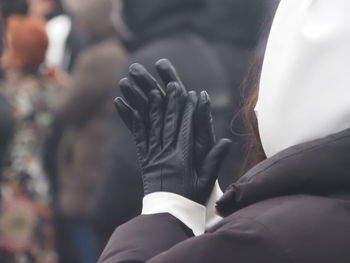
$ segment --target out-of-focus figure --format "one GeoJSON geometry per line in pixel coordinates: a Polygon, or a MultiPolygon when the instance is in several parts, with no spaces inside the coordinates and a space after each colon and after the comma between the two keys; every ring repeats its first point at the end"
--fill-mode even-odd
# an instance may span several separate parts
{"type": "MultiPolygon", "coordinates": [[[[2,69],[0,67],[0,179],[1,175],[3,160],[9,144],[12,138],[14,123],[12,114],[10,106],[6,97],[3,91],[4,86],[3,73],[2,69]]],[[[4,47],[4,43],[3,39],[5,34],[5,24],[3,23],[3,19],[0,19],[0,57],[4,47]]],[[[3,4],[4,3],[0,2],[0,12],[4,16],[3,4]]]]}
{"type": "Polygon", "coordinates": [[[7,152],[2,173],[1,188],[0,246],[1,250],[1,262],[57,262],[57,255],[55,251],[55,230],[53,224],[53,212],[51,208],[51,199],[48,181],[42,165],[44,142],[49,133],[53,114],[54,97],[53,92],[46,84],[45,78],[40,74],[40,66],[44,60],[48,44],[48,40],[45,30],[45,21],[39,18],[13,15],[7,19],[6,27],[5,48],[1,60],[6,82],[4,92],[10,103],[12,112],[15,119],[15,128],[12,141],[7,152]]]}
{"type": "Polygon", "coordinates": [[[31,15],[41,17],[46,17],[53,11],[55,7],[55,3],[54,0],[27,0],[29,7],[28,13],[31,15]]]}
{"type": "Polygon", "coordinates": [[[57,116],[63,127],[63,135],[58,154],[58,203],[60,216],[62,217],[78,255],[78,262],[96,262],[97,255],[96,250],[96,240],[93,228],[90,223],[91,207],[95,197],[96,188],[101,182],[102,167],[106,145],[106,138],[114,111],[111,99],[111,95],[126,63],[125,52],[120,43],[117,34],[110,19],[111,4],[109,0],[85,1],[75,13],[75,21],[82,30],[88,35],[91,42],[89,47],[80,54],[72,71],[71,82],[59,98],[57,110],[57,116]]]}
{"type": "Polygon", "coordinates": [[[57,74],[61,74],[66,71],[70,62],[70,56],[67,45],[67,40],[72,27],[71,17],[63,12],[62,4],[60,0],[26,0],[28,3],[28,14],[31,15],[41,17],[47,19],[47,24],[46,29],[49,39],[49,44],[46,56],[46,60],[45,62],[51,69],[53,73],[57,74]]]}
{"type": "MultiPolygon", "coordinates": [[[[82,9],[90,1],[68,0],[57,0],[56,1],[55,11],[53,12],[54,16],[48,21],[47,30],[50,41],[50,45],[47,53],[46,62],[50,67],[55,68],[66,73],[71,73],[71,72],[80,53],[91,44],[87,33],[82,29],[77,21],[76,22],[78,14],[81,9],[76,7],[77,3],[82,9]]],[[[33,0],[36,1],[48,1],[46,0],[33,0]]]]}
{"type": "Polygon", "coordinates": [[[273,15],[278,2],[274,0],[258,1],[252,0],[206,0],[207,4],[206,10],[201,16],[199,20],[200,25],[200,29],[205,37],[215,49],[221,61],[224,65],[230,79],[231,90],[233,98],[236,102],[241,93],[242,83],[247,74],[248,70],[255,61],[256,51],[259,44],[263,39],[267,25],[273,15]]]}
{"type": "Polygon", "coordinates": [[[2,0],[0,1],[0,5],[1,17],[3,23],[8,16],[15,14],[23,15],[27,14],[28,10],[28,5],[27,0],[2,0]]]}

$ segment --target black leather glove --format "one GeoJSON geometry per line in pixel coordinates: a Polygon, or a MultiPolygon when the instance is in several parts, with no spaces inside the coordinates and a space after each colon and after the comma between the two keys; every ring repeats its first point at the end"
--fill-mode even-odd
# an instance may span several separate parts
{"type": "Polygon", "coordinates": [[[135,64],[130,67],[129,79],[124,79],[120,82],[123,93],[130,105],[125,102],[120,98],[116,99],[115,104],[122,118],[133,133],[136,141],[138,155],[142,170],[145,194],[161,191],[165,191],[179,194],[201,204],[205,204],[211,192],[217,177],[218,171],[224,158],[228,152],[230,141],[223,139],[213,148],[215,139],[210,111],[210,100],[206,92],[201,92],[199,99],[195,92],[187,93],[179,79],[175,70],[168,61],[162,60],[157,63],[157,68],[163,81],[167,85],[166,94],[152,76],[140,64],[135,64]],[[167,83],[174,80],[179,80],[176,82],[167,83]]]}
{"type": "MultiPolygon", "coordinates": [[[[148,111],[149,110],[148,97],[149,92],[154,89],[159,89],[164,96],[165,93],[155,79],[142,65],[136,63],[131,65],[129,71],[129,78],[125,78],[120,81],[120,85],[122,93],[128,104],[139,111],[146,126],[146,128],[149,124],[148,111]]],[[[194,119],[194,152],[195,164],[197,168],[202,167],[204,159],[215,144],[215,135],[211,112],[211,105],[209,96],[205,91],[201,91],[194,119]]],[[[165,59],[160,59],[155,65],[158,73],[165,87],[172,82],[178,82],[183,90],[187,92],[178,75],[175,69],[169,60],[165,59]]]]}

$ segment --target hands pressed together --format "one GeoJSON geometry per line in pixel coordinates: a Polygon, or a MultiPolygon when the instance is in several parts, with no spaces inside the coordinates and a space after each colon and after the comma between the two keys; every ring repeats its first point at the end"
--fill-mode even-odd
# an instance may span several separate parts
{"type": "Polygon", "coordinates": [[[221,139],[216,145],[212,121],[210,101],[209,95],[204,90],[198,94],[194,91],[187,91],[177,74],[175,69],[168,60],[162,59],[157,62],[155,66],[162,81],[163,88],[157,81],[142,65],[136,63],[130,66],[128,77],[120,80],[120,86],[124,99],[117,97],[114,103],[121,117],[135,138],[138,158],[141,169],[145,195],[157,192],[168,192],[177,194],[203,205],[207,202],[218,176],[219,170],[223,161],[228,154],[231,141],[227,139],[221,139]]]}

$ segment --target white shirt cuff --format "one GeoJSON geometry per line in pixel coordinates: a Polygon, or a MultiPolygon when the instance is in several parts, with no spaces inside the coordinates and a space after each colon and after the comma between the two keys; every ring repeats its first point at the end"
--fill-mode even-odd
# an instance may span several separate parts
{"type": "Polygon", "coordinates": [[[142,214],[144,215],[160,213],[168,213],[172,215],[184,223],[188,227],[193,231],[194,235],[200,235],[204,233],[205,229],[206,207],[199,204],[179,195],[173,193],[167,192],[157,192],[146,195],[143,199],[143,205],[142,214]]]}
{"type": "Polygon", "coordinates": [[[216,181],[212,192],[208,200],[206,207],[206,223],[205,228],[207,229],[213,226],[223,219],[223,218],[217,215],[215,211],[215,205],[216,203],[220,198],[223,194],[218,183],[218,181],[216,181]]]}

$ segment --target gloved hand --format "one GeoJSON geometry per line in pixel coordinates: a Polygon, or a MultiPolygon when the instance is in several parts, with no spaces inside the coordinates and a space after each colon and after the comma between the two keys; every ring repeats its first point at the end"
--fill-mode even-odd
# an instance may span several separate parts
{"type": "Polygon", "coordinates": [[[230,141],[226,139],[221,140],[213,149],[215,140],[210,109],[210,100],[206,92],[201,92],[199,99],[195,92],[187,93],[179,79],[175,70],[167,60],[161,60],[155,65],[167,89],[165,93],[155,79],[139,64],[135,64],[130,67],[129,79],[123,79],[120,84],[123,93],[130,105],[125,102],[120,98],[116,99],[115,104],[122,118],[133,133],[136,141],[138,155],[142,170],[145,194],[161,191],[165,191],[179,194],[201,204],[205,204],[211,192],[217,177],[220,166],[228,152],[230,141]],[[178,82],[170,82],[175,80],[178,82]]]}

